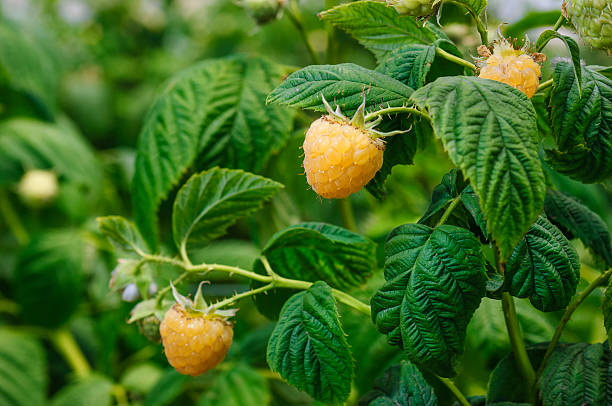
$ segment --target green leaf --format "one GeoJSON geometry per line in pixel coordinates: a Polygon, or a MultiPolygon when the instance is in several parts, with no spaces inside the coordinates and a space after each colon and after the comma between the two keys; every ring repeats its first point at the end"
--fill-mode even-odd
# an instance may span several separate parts
{"type": "Polygon", "coordinates": [[[143,406],[162,406],[172,404],[172,401],[182,392],[185,385],[190,379],[190,376],[180,374],[175,369],[168,369],[152,389],[148,393],[144,401],[143,406]]]}
{"type": "Polygon", "coordinates": [[[135,225],[130,221],[120,216],[97,217],[98,226],[100,230],[117,248],[127,252],[133,252],[141,255],[148,252],[146,243],[135,225]]]}
{"type": "Polygon", "coordinates": [[[279,373],[286,380],[300,390],[304,391],[317,400],[334,405],[342,404],[348,397],[354,372],[354,361],[339,320],[331,288],[324,282],[320,281],[311,286],[308,290],[296,294],[284,305],[278,322],[268,344],[267,357],[270,368],[279,373]]]}
{"type": "Polygon", "coordinates": [[[110,406],[112,403],[111,393],[113,384],[106,378],[99,376],[94,376],[77,383],[68,386],[62,389],[52,400],[51,406],[110,406]]]}
{"type": "Polygon", "coordinates": [[[490,233],[500,249],[502,260],[506,259],[520,239],[535,220],[543,205],[545,191],[544,176],[537,150],[537,131],[534,108],[525,94],[503,83],[480,78],[460,77],[443,77],[414,92],[411,98],[419,107],[427,110],[432,119],[436,135],[440,138],[452,161],[461,168],[473,187],[480,200],[490,233]]]}
{"type": "Polygon", "coordinates": [[[611,358],[612,354],[608,344],[597,344],[578,343],[566,345],[558,345],[546,365],[540,381],[540,390],[543,406],[586,405],[607,405],[612,403],[612,392],[609,388],[611,383],[609,372],[612,367],[611,358]]]}
{"type": "Polygon", "coordinates": [[[486,9],[487,5],[487,0],[454,0],[453,2],[461,5],[465,7],[475,15],[477,16],[486,9]]]}
{"type": "Polygon", "coordinates": [[[80,134],[59,126],[30,119],[12,119],[1,123],[0,128],[0,184],[18,182],[26,169],[51,169],[63,180],[78,184],[80,197],[87,199],[97,199],[100,195],[103,182],[103,174],[93,151],[80,134]]]}
{"type": "Polygon", "coordinates": [[[160,204],[186,173],[196,167],[200,169],[212,167],[216,165],[253,171],[260,171],[272,155],[282,147],[290,135],[293,112],[281,106],[265,106],[266,95],[282,80],[285,71],[279,66],[259,57],[233,57],[202,62],[180,73],[171,79],[156,100],[147,115],[139,139],[132,190],[136,222],[149,244],[155,249],[157,234],[156,214],[160,204]]]}
{"type": "Polygon", "coordinates": [[[393,8],[387,7],[384,3],[371,1],[358,1],[340,5],[319,14],[322,19],[345,31],[359,41],[364,47],[373,52],[380,61],[386,57],[394,50],[406,44],[429,44],[440,38],[448,39],[440,30],[431,23],[428,23],[424,26],[415,19],[400,16],[393,8]]]}
{"type": "Polygon", "coordinates": [[[568,36],[563,35],[553,30],[545,30],[538,38],[536,44],[536,49],[539,51],[543,49],[552,39],[559,39],[564,42],[570,53],[575,76],[578,83],[578,92],[582,92],[582,75],[580,55],[580,50],[578,45],[574,39],[568,36]]]}
{"type": "Polygon", "coordinates": [[[228,370],[222,371],[216,379],[212,387],[205,392],[198,402],[196,406],[260,406],[269,405],[271,396],[266,379],[260,375],[257,371],[245,364],[239,363],[228,370]]]}
{"type": "Polygon", "coordinates": [[[549,222],[546,217],[540,216],[516,247],[506,264],[505,275],[505,280],[511,295],[522,298],[529,297],[531,303],[538,309],[546,312],[560,310],[566,307],[575,293],[580,277],[580,263],[577,253],[571,244],[558,228],[549,222]]]}
{"type": "Polygon", "coordinates": [[[48,39],[48,34],[33,32],[5,19],[0,19],[0,41],[3,45],[0,49],[0,82],[7,82],[10,87],[17,91],[22,92],[33,99],[43,118],[52,118],[56,109],[57,92],[60,72],[59,56],[55,48],[48,39]]]}
{"type": "MultiPolygon", "coordinates": [[[[345,289],[361,285],[376,270],[376,246],[371,240],[343,228],[328,224],[312,222],[294,225],[273,235],[263,250],[262,255],[266,257],[275,273],[285,278],[296,279],[315,282],[321,279],[334,288],[345,289]]],[[[295,292],[285,289],[271,291],[255,296],[254,300],[259,310],[265,315],[271,318],[276,318],[281,305],[295,292]]],[[[253,269],[260,274],[266,273],[262,263],[258,258],[253,269]]],[[[253,283],[253,287],[262,286],[258,283],[253,283]]]]}
{"type": "Polygon", "coordinates": [[[192,176],[179,191],[174,203],[172,218],[174,240],[177,247],[185,251],[188,244],[192,245],[197,244],[202,245],[226,233],[227,228],[233,224],[239,219],[247,216],[262,207],[263,203],[271,198],[283,186],[279,183],[266,178],[239,170],[232,170],[215,168],[192,176]]]}
{"type": "Polygon", "coordinates": [[[15,299],[19,305],[22,318],[27,323],[48,327],[57,327],[66,321],[77,308],[81,300],[83,287],[83,269],[85,265],[85,246],[81,237],[77,232],[70,230],[59,230],[37,235],[20,252],[17,260],[13,283],[15,299]]]}
{"type": "Polygon", "coordinates": [[[131,392],[135,392],[141,394],[146,394],[152,389],[162,376],[162,369],[156,364],[152,362],[142,362],[129,367],[123,372],[119,383],[126,388],[125,389],[131,392]]]}
{"type": "Polygon", "coordinates": [[[418,89],[425,83],[427,75],[436,56],[436,46],[432,45],[416,44],[407,44],[396,49],[385,58],[376,69],[377,71],[392,77],[409,86],[414,89],[418,89]]]}
{"type": "Polygon", "coordinates": [[[577,199],[570,195],[553,189],[548,189],[546,194],[545,205],[545,211],[550,221],[568,234],[568,238],[579,238],[585,246],[589,248],[597,255],[603,259],[608,267],[612,266],[612,253],[611,238],[607,226],[599,215],[598,215],[577,199]]]}
{"type": "Polygon", "coordinates": [[[554,136],[558,150],[546,150],[548,161],[555,170],[583,183],[592,183],[602,181],[612,176],[612,80],[587,67],[582,67],[582,97],[574,74],[572,64],[565,62],[558,62],[553,73],[554,84],[549,105],[551,110],[551,118],[554,136]]]}
{"type": "Polygon", "coordinates": [[[35,338],[13,332],[3,327],[0,331],[0,404],[16,406],[36,406],[45,404],[47,385],[47,365],[44,348],[35,338]]]}
{"type": "Polygon", "coordinates": [[[322,96],[333,106],[338,104],[344,114],[350,115],[355,112],[365,97],[367,108],[400,106],[406,103],[413,90],[402,83],[381,73],[349,63],[335,65],[310,65],[293,73],[279,86],[270,93],[267,99],[267,103],[275,103],[319,111],[325,111],[322,96]]]}
{"type": "Polygon", "coordinates": [[[375,381],[372,391],[364,396],[359,403],[362,406],[381,406],[385,405],[404,406],[434,406],[438,405],[438,401],[433,389],[427,382],[417,367],[407,361],[402,361],[398,364],[394,365],[385,371],[382,376],[378,377],[375,381]]]}
{"type": "Polygon", "coordinates": [[[608,341],[611,342],[612,340],[612,283],[609,282],[604,292],[602,303],[602,311],[604,319],[604,326],[608,337],[608,341]]]}
{"type": "Polygon", "coordinates": [[[549,27],[554,26],[559,17],[559,9],[550,9],[552,10],[540,11],[530,11],[523,15],[521,19],[506,26],[505,31],[506,38],[524,38],[525,33],[533,28],[542,27],[549,27]]]}
{"type": "Polygon", "coordinates": [[[389,236],[385,248],[386,257],[385,268],[386,284],[371,298],[372,318],[381,332],[387,335],[390,344],[401,346],[413,362],[442,376],[454,376],[457,358],[463,351],[466,330],[469,320],[485,295],[486,273],[479,242],[471,232],[459,227],[448,225],[439,226],[433,229],[424,225],[408,224],[396,228],[389,236]]]}

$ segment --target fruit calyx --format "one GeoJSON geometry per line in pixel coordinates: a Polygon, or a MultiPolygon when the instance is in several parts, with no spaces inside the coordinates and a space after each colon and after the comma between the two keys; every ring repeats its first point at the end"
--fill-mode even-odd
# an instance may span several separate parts
{"type": "Polygon", "coordinates": [[[226,321],[235,315],[238,309],[233,309],[221,310],[214,305],[208,305],[203,296],[202,291],[202,286],[208,281],[202,281],[198,287],[194,300],[192,300],[180,294],[172,283],[170,283],[173,295],[177,303],[181,306],[183,311],[190,317],[203,317],[211,319],[219,319],[226,321]]]}

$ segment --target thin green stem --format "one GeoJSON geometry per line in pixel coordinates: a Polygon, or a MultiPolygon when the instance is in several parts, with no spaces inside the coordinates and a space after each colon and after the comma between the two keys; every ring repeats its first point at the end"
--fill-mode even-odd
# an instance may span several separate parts
{"type": "Polygon", "coordinates": [[[66,328],[61,328],[51,333],[50,338],[52,343],[60,354],[67,362],[78,377],[83,378],[89,375],[91,371],[91,367],[76,342],[71,332],[66,328]]]}
{"type": "MultiPolygon", "coordinates": [[[[327,22],[326,25],[327,41],[326,58],[326,63],[331,64],[335,63],[337,52],[336,34],[336,30],[333,24],[327,22]]],[[[327,10],[332,8],[338,4],[338,0],[325,0],[325,9],[327,10]]]]}
{"type": "Polygon", "coordinates": [[[233,296],[219,302],[214,305],[215,308],[221,308],[225,306],[231,305],[243,298],[261,293],[271,289],[275,288],[274,281],[268,284],[256,289],[248,290],[242,293],[233,296]]]}
{"type": "Polygon", "coordinates": [[[549,87],[552,85],[553,85],[553,80],[552,78],[548,80],[544,82],[543,82],[538,86],[537,91],[539,91],[549,87]]]}
{"type": "Polygon", "coordinates": [[[353,211],[352,204],[349,197],[338,200],[339,209],[341,214],[342,220],[344,227],[351,231],[356,231],[357,229],[356,223],[353,211]]]}
{"type": "Polygon", "coordinates": [[[598,288],[607,284],[612,274],[612,267],[600,275],[594,280],[581,292],[576,297],[566,309],[559,323],[556,328],[553,336],[547,348],[546,352],[538,369],[536,376],[536,383],[538,382],[543,372],[547,362],[554,351],[561,337],[563,330],[574,312],[592,292],[598,288]]]}
{"type": "Polygon", "coordinates": [[[461,201],[460,197],[455,197],[445,211],[440,219],[437,224],[437,226],[439,226],[445,223],[448,219],[450,215],[455,208],[461,201]]]}
{"type": "Polygon", "coordinates": [[[129,404],[127,394],[125,389],[122,385],[118,384],[114,384],[112,388],[111,392],[116,401],[117,406],[128,406],[129,404]]]}
{"type": "Polygon", "coordinates": [[[301,20],[298,7],[293,4],[285,8],[285,13],[289,18],[295,27],[298,31],[307,50],[314,64],[320,64],[319,58],[316,52],[309,41],[308,36],[301,20]]]}
{"type": "Polygon", "coordinates": [[[25,228],[22,224],[17,214],[12,205],[8,196],[4,190],[0,190],[0,212],[5,220],[6,223],[11,232],[15,237],[20,245],[25,245],[29,240],[29,235],[25,228]]]}
{"type": "MultiPolygon", "coordinates": [[[[526,387],[532,389],[535,381],[535,372],[527,354],[519,325],[513,298],[508,292],[502,292],[502,304],[505,321],[515,361],[518,368],[525,381],[526,387]]],[[[533,391],[531,391],[530,396],[531,402],[535,399],[533,391]]]]}
{"type": "Polygon", "coordinates": [[[366,114],[364,119],[366,123],[367,122],[377,118],[377,117],[389,114],[400,113],[410,113],[418,115],[426,119],[431,122],[431,117],[424,112],[412,107],[399,106],[397,107],[390,107],[382,109],[366,114]]]}
{"type": "Polygon", "coordinates": [[[462,406],[470,406],[470,404],[467,400],[463,394],[457,387],[454,383],[454,382],[447,378],[446,378],[438,376],[437,377],[452,393],[458,401],[462,406]]]}
{"type": "Polygon", "coordinates": [[[565,17],[561,14],[553,27],[553,30],[556,31],[562,26],[565,20],[565,17]]]}
{"type": "Polygon", "coordinates": [[[485,25],[482,20],[470,7],[466,7],[464,3],[452,0],[451,2],[461,6],[465,7],[469,14],[471,15],[474,20],[481,39],[482,44],[488,46],[488,31],[485,25]]]}
{"type": "Polygon", "coordinates": [[[468,68],[472,70],[476,70],[476,66],[472,63],[454,55],[446,51],[439,47],[436,47],[436,54],[448,60],[457,64],[468,68]]]}
{"type": "MultiPolygon", "coordinates": [[[[163,299],[165,295],[171,291],[171,285],[169,285],[163,288],[164,289],[159,290],[156,296],[156,307],[160,307],[163,299]]],[[[184,272],[171,282],[175,286],[176,286],[182,282],[189,274],[188,272],[184,272]]]]}

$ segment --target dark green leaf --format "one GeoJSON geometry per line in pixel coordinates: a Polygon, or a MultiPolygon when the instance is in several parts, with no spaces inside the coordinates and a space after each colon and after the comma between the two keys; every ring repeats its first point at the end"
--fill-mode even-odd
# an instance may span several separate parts
{"type": "Polygon", "coordinates": [[[342,404],[349,396],[354,369],[354,361],[339,320],[331,288],[323,282],[317,282],[307,290],[296,294],[284,305],[278,322],[269,341],[267,354],[268,364],[272,370],[280,373],[282,377],[297,388],[304,391],[317,400],[334,405],[342,404]]]}
{"type": "Polygon", "coordinates": [[[33,406],[44,405],[47,391],[47,369],[44,349],[38,341],[28,336],[12,332],[3,327],[0,331],[0,404],[15,406],[33,406]]]}
{"type": "MultiPolygon", "coordinates": [[[[301,223],[274,234],[261,253],[266,257],[275,273],[286,278],[313,281],[324,280],[333,288],[346,289],[360,285],[376,270],[376,248],[374,243],[365,237],[340,227],[323,223],[301,223]]],[[[276,318],[282,305],[294,292],[286,289],[270,291],[256,296],[255,301],[259,310],[269,318],[276,318]]],[[[266,273],[261,261],[257,260],[254,267],[255,271],[262,274],[266,273]]],[[[260,286],[256,282],[253,286],[260,286]]]]}
{"type": "Polygon", "coordinates": [[[411,44],[407,44],[396,49],[387,56],[379,65],[376,70],[394,78],[416,90],[424,85],[425,81],[436,55],[436,45],[411,44]]]}
{"type": "Polygon", "coordinates": [[[543,49],[552,39],[559,39],[563,41],[567,47],[570,53],[574,71],[574,73],[578,83],[578,91],[581,92],[582,88],[582,75],[580,55],[580,50],[578,45],[574,39],[568,36],[563,35],[553,30],[545,30],[538,38],[536,44],[536,49],[539,51],[543,49]]]}
{"type": "Polygon", "coordinates": [[[558,150],[547,150],[548,160],[552,167],[559,172],[584,183],[591,183],[603,181],[612,175],[612,80],[586,67],[582,67],[582,97],[579,90],[572,66],[569,62],[558,62],[555,68],[554,75],[554,85],[550,101],[551,116],[553,132],[558,150]]]}
{"type": "Polygon", "coordinates": [[[97,218],[99,230],[107,237],[108,237],[115,246],[120,249],[127,252],[134,252],[138,254],[146,253],[148,250],[145,242],[135,225],[130,221],[120,216],[107,216],[97,218]]]}
{"type": "Polygon", "coordinates": [[[111,406],[112,402],[111,392],[113,385],[108,379],[100,376],[94,376],[63,388],[53,399],[51,405],[54,406],[111,406]]]}
{"type": "Polygon", "coordinates": [[[359,403],[360,406],[433,406],[439,405],[433,389],[427,382],[417,367],[407,361],[401,361],[400,363],[391,367],[384,372],[382,376],[378,377],[374,383],[372,391],[364,396],[359,403]]]}
{"type": "Polygon", "coordinates": [[[412,361],[442,376],[454,376],[458,354],[462,354],[467,324],[485,294],[486,275],[480,244],[470,231],[454,226],[443,225],[433,229],[424,225],[408,224],[397,228],[390,234],[386,244],[385,278],[387,282],[373,297],[371,301],[373,319],[381,332],[388,335],[389,343],[401,346],[412,361]]]}
{"type": "Polygon", "coordinates": [[[577,199],[570,195],[553,189],[548,189],[545,201],[545,212],[551,222],[559,227],[563,231],[567,230],[568,238],[580,238],[584,245],[592,250],[595,254],[604,259],[608,267],[612,266],[612,251],[610,234],[605,223],[598,215],[577,199]]]}
{"type": "Polygon", "coordinates": [[[269,404],[270,400],[270,392],[265,378],[252,368],[244,364],[240,363],[226,371],[222,371],[216,379],[212,387],[205,392],[198,402],[196,406],[264,406],[269,404]]]}
{"type": "Polygon", "coordinates": [[[322,96],[333,106],[337,105],[341,107],[342,112],[347,115],[354,113],[365,97],[366,101],[366,108],[371,109],[392,106],[400,106],[405,104],[413,91],[410,87],[384,74],[349,63],[334,65],[311,65],[297,71],[288,76],[284,82],[270,93],[266,102],[321,111],[325,111],[322,96]]]}
{"type": "Polygon", "coordinates": [[[608,341],[612,343],[612,283],[609,282],[604,292],[602,303],[602,311],[604,319],[604,326],[608,337],[608,341]]]}
{"type": "Polygon", "coordinates": [[[537,131],[534,108],[528,98],[521,92],[500,82],[472,77],[444,77],[414,92],[411,98],[420,107],[427,110],[432,119],[435,133],[442,141],[452,161],[460,167],[472,185],[480,200],[490,234],[500,248],[502,259],[507,258],[513,248],[531,225],[543,207],[545,188],[543,171],[537,152],[537,131]]]}
{"type": "Polygon", "coordinates": [[[511,295],[522,298],[528,297],[533,305],[538,309],[546,312],[560,310],[566,307],[575,293],[577,285],[580,279],[580,263],[577,253],[571,244],[558,228],[549,222],[546,217],[540,216],[516,247],[506,264],[505,275],[506,284],[511,295]]]}
{"type": "Polygon", "coordinates": [[[283,185],[269,179],[239,170],[233,170],[214,168],[192,176],[179,191],[174,203],[172,219],[174,240],[177,247],[186,253],[187,245],[198,244],[202,245],[224,234],[228,228],[239,219],[247,216],[262,207],[263,203],[269,200],[283,185]]]}
{"type": "Polygon", "coordinates": [[[172,404],[172,402],[182,391],[185,385],[190,378],[188,375],[182,375],[173,369],[169,369],[161,378],[146,396],[143,406],[162,406],[172,404]]]}
{"type": "Polygon", "coordinates": [[[390,52],[406,44],[430,44],[439,38],[448,39],[436,26],[429,22],[424,26],[413,18],[400,16],[393,8],[387,6],[383,3],[371,1],[358,1],[356,2],[343,4],[327,10],[320,14],[322,19],[345,31],[355,38],[365,47],[374,53],[380,61],[388,56],[390,52]]]}
{"type": "Polygon", "coordinates": [[[136,222],[149,244],[155,248],[157,229],[156,213],[160,204],[186,173],[194,167],[207,168],[216,165],[253,171],[261,170],[270,157],[282,147],[290,135],[293,112],[281,106],[265,106],[266,95],[280,82],[285,72],[281,67],[261,58],[233,57],[202,62],[180,73],[170,80],[147,114],[139,140],[132,190],[136,222]]]}

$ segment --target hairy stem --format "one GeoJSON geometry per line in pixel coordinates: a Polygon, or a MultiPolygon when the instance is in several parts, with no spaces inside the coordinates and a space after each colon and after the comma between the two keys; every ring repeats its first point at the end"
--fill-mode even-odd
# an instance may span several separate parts
{"type": "Polygon", "coordinates": [[[539,91],[547,88],[553,85],[553,80],[552,78],[548,80],[544,82],[543,82],[538,86],[537,91],[539,91]]]}
{"type": "Polygon", "coordinates": [[[453,199],[450,204],[445,211],[440,219],[437,224],[437,226],[439,226],[445,223],[448,219],[450,215],[455,208],[459,203],[462,199],[458,196],[453,199]]]}
{"type": "Polygon", "coordinates": [[[476,70],[476,66],[472,63],[454,55],[438,47],[436,47],[436,54],[447,60],[468,68],[472,70],[476,70]]]}
{"type": "Polygon", "coordinates": [[[465,406],[470,406],[470,404],[467,400],[463,394],[457,387],[454,383],[454,382],[447,378],[446,378],[438,376],[437,377],[452,393],[458,401],[460,405],[465,406]]]}
{"type": "Polygon", "coordinates": [[[284,11],[291,21],[299,33],[306,48],[314,64],[320,64],[319,58],[317,54],[313,48],[308,38],[308,36],[301,20],[301,16],[298,7],[293,3],[286,7],[284,11]]]}
{"type": "MultiPolygon", "coordinates": [[[[528,356],[521,333],[516,312],[514,301],[508,292],[502,292],[502,304],[505,321],[516,364],[520,372],[523,377],[528,388],[532,388],[535,381],[535,372],[528,356]]],[[[534,399],[534,395],[531,391],[530,396],[532,402],[534,399]]]]}
{"type": "Polygon", "coordinates": [[[536,385],[539,380],[544,370],[546,364],[556,347],[559,341],[565,327],[574,312],[593,291],[599,287],[606,285],[612,274],[612,267],[600,275],[593,281],[581,292],[576,297],[566,309],[561,319],[547,348],[546,352],[538,369],[536,376],[536,385]]]}
{"type": "Polygon", "coordinates": [[[431,117],[427,114],[415,108],[411,107],[401,106],[396,107],[391,107],[385,108],[369,113],[365,115],[365,122],[371,121],[377,117],[389,114],[402,113],[409,113],[421,116],[431,122],[431,117]]]}
{"type": "Polygon", "coordinates": [[[561,14],[553,27],[553,30],[556,31],[562,26],[565,20],[565,17],[561,14]]]}
{"type": "Polygon", "coordinates": [[[4,190],[0,190],[0,213],[5,220],[6,224],[20,245],[25,245],[29,240],[29,235],[25,228],[22,224],[10,201],[8,196],[4,190]]]}
{"type": "Polygon", "coordinates": [[[347,198],[339,199],[338,203],[344,227],[351,231],[357,231],[356,221],[354,216],[352,204],[349,197],[345,197],[347,198]]]}
{"type": "Polygon", "coordinates": [[[78,377],[83,378],[89,375],[91,371],[91,367],[76,342],[71,332],[66,328],[61,328],[51,333],[50,339],[53,345],[70,366],[74,372],[78,377]]]}

